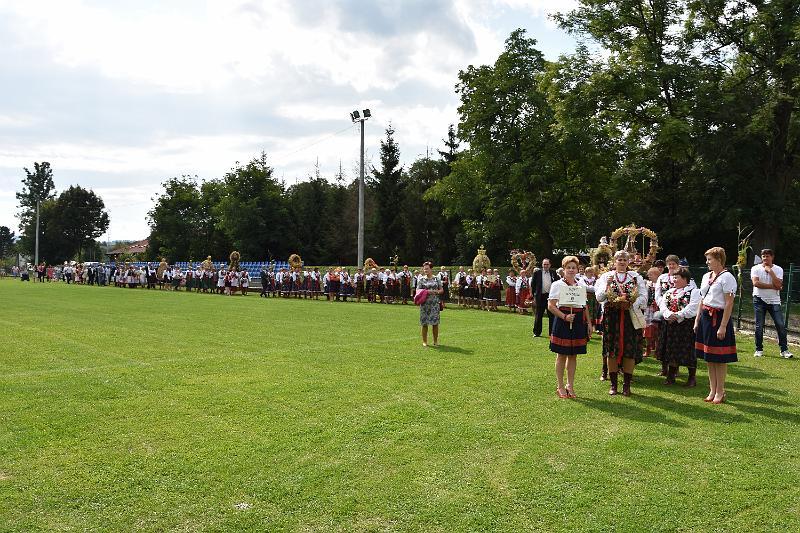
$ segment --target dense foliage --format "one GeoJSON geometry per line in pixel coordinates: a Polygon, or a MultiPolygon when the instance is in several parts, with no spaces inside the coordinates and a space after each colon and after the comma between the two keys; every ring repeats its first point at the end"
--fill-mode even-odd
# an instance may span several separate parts
{"type": "MultiPolygon", "coordinates": [[[[520,29],[510,35],[501,54],[492,65],[468,66],[458,75],[459,125],[450,128],[440,150],[402,166],[401,145],[390,124],[381,143],[378,164],[367,171],[365,253],[384,265],[396,252],[403,263],[464,264],[485,244],[490,257],[503,262],[510,248],[528,248],[540,256],[558,251],[587,251],[614,228],[634,222],[656,230],[665,251],[699,261],[707,247],[722,244],[733,258],[739,225],[754,228],[753,248],[776,247],[782,263],[800,258],[800,118],[800,0],[751,1],[739,0],[581,0],[575,9],[554,17],[562,29],[580,38],[576,51],[547,62],[534,39],[520,29]]],[[[246,164],[237,164],[223,177],[202,182],[187,176],[166,180],[150,213],[150,256],[177,259],[219,258],[238,248],[245,260],[284,259],[296,251],[310,264],[354,264],[356,259],[357,184],[341,175],[321,177],[318,170],[305,181],[289,186],[275,178],[264,153],[246,164]]],[[[30,249],[31,215],[37,197],[52,202],[52,173],[47,162],[27,172],[19,198],[23,249],[30,249]]]]}

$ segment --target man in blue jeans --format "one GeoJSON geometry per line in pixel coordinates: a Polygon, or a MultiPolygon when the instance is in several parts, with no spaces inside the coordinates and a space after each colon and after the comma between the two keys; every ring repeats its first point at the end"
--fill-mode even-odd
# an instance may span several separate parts
{"type": "Polygon", "coordinates": [[[761,253],[762,263],[753,267],[751,274],[753,285],[753,297],[755,317],[755,334],[756,350],[753,356],[758,357],[763,356],[763,331],[766,312],[771,316],[778,334],[781,357],[788,359],[794,356],[788,351],[787,334],[781,309],[780,291],[783,284],[783,272],[782,268],[774,264],[774,252],[770,249],[763,249],[761,253]]]}

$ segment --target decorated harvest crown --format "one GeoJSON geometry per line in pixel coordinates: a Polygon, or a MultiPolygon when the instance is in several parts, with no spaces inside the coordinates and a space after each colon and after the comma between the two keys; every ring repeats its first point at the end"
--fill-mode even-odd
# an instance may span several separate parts
{"type": "Polygon", "coordinates": [[[517,273],[523,270],[527,270],[531,267],[535,267],[537,263],[536,255],[529,251],[521,251],[516,249],[510,251],[511,264],[517,273]]]}
{"type": "Polygon", "coordinates": [[[486,253],[485,247],[482,245],[478,250],[476,256],[473,261],[473,269],[480,271],[491,267],[491,262],[486,253]]]}

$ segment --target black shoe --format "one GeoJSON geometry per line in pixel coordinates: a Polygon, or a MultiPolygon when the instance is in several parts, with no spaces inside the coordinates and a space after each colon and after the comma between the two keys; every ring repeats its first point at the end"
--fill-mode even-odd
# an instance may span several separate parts
{"type": "Polygon", "coordinates": [[[631,395],[631,383],[633,374],[629,373],[624,373],[623,376],[624,380],[623,381],[623,390],[622,394],[627,397],[631,395]]]}
{"type": "Polygon", "coordinates": [[[609,395],[617,395],[618,391],[618,372],[610,372],[609,375],[611,383],[610,389],[609,391],[609,395]]]}

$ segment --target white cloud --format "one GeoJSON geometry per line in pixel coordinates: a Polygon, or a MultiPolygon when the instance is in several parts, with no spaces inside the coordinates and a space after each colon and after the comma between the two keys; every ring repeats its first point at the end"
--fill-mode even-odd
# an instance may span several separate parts
{"type": "MultiPolygon", "coordinates": [[[[125,3],[82,0],[44,0],[29,2],[0,0],[0,30],[14,55],[13,66],[38,74],[37,80],[68,79],[69,90],[39,83],[27,106],[0,98],[0,167],[12,177],[1,176],[0,212],[15,212],[13,193],[24,167],[45,159],[53,164],[58,187],[76,182],[101,194],[112,214],[111,238],[142,238],[147,232],[144,216],[161,180],[180,174],[196,174],[205,179],[221,177],[236,161],[246,162],[264,149],[277,174],[291,183],[310,174],[318,158],[324,176],[332,176],[341,162],[348,175],[358,157],[358,128],[348,128],[350,110],[371,108],[374,116],[366,125],[367,156],[375,158],[386,127],[391,120],[406,165],[426,150],[439,148],[449,124],[457,122],[458,99],[453,90],[460,68],[494,61],[510,31],[520,26],[541,26],[546,15],[575,3],[571,0],[474,0],[385,2],[270,0],[146,1],[125,3]],[[175,101],[187,102],[186,111],[174,111],[175,101]]],[[[25,102],[11,87],[2,93],[25,102]]]]}

